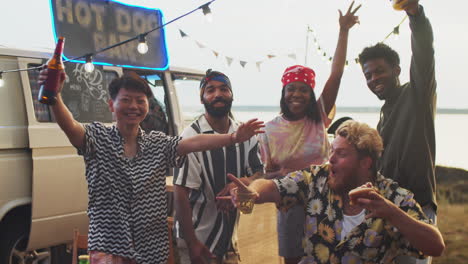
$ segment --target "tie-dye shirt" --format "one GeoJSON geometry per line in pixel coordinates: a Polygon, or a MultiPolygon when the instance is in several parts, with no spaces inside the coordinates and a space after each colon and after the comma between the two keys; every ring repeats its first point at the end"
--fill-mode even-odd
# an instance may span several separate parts
{"type": "MultiPolygon", "coordinates": [[[[287,168],[297,170],[309,167],[312,164],[319,165],[327,161],[330,147],[325,127],[332,121],[322,111],[321,112],[322,122],[316,122],[306,117],[302,119],[294,121],[287,120],[281,115],[266,123],[264,129],[265,133],[260,135],[260,151],[264,165],[267,171],[276,171],[282,168],[287,168]]],[[[323,109],[321,105],[319,100],[319,109],[323,109]]]]}
{"type": "MultiPolygon", "coordinates": [[[[382,218],[369,218],[351,230],[345,237],[341,237],[343,217],[343,202],[340,196],[334,193],[328,186],[328,164],[294,172],[281,179],[274,180],[281,195],[281,201],[280,206],[281,210],[287,210],[297,204],[302,205],[306,213],[304,229],[305,234],[303,243],[305,254],[300,264],[325,263],[335,264],[340,263],[344,264],[355,263],[391,263],[397,255],[410,255],[423,258],[423,254],[412,246],[395,227],[382,218]]],[[[404,211],[410,216],[421,221],[429,223],[420,206],[413,198],[413,193],[400,187],[393,181],[378,174],[375,185],[381,194],[404,211]]],[[[366,214],[370,213],[366,209],[366,214]]]]}

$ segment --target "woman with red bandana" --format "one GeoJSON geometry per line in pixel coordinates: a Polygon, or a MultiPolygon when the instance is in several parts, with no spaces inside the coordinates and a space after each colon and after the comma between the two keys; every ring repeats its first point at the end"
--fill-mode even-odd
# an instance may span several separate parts
{"type": "MultiPolygon", "coordinates": [[[[333,59],[331,73],[320,96],[317,101],[314,91],[315,85],[315,72],[308,67],[297,65],[286,68],[282,78],[283,89],[280,102],[281,114],[266,124],[265,133],[260,136],[260,149],[263,161],[269,178],[283,177],[289,172],[306,168],[313,164],[322,164],[328,159],[329,145],[326,128],[332,121],[328,117],[334,106],[345,64],[349,29],[359,22],[358,17],[354,15],[360,6],[352,10],[353,2],[344,16],[339,9],[339,20],[340,28],[338,42],[333,59]]],[[[285,257],[285,264],[298,263],[303,256],[302,241],[304,221],[305,216],[303,207],[297,205],[286,212],[278,212],[278,223],[277,227],[279,244],[279,255],[285,257]]]]}

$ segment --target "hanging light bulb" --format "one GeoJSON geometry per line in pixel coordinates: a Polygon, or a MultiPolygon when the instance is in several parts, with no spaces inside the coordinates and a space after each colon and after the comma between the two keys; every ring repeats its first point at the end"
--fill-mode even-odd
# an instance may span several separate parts
{"type": "Polygon", "coordinates": [[[139,43],[137,47],[138,52],[141,54],[146,54],[148,51],[148,46],[146,40],[146,35],[144,34],[140,34],[138,38],[139,43]]]}
{"type": "Polygon", "coordinates": [[[320,55],[322,51],[321,47],[319,46],[318,45],[317,51],[317,55],[320,55]]]}
{"type": "Polygon", "coordinates": [[[4,85],[4,81],[2,77],[2,72],[0,72],[0,87],[3,87],[4,85]]]}
{"type": "Polygon", "coordinates": [[[94,70],[94,65],[92,61],[92,57],[91,55],[87,55],[86,58],[86,62],[84,66],[85,71],[89,73],[93,72],[94,70]]]}
{"type": "Polygon", "coordinates": [[[355,62],[356,64],[360,64],[359,59],[360,58],[355,58],[355,62]]]}
{"type": "Polygon", "coordinates": [[[345,62],[345,69],[347,69],[349,65],[349,63],[347,59],[345,62]]]}
{"type": "Polygon", "coordinates": [[[332,59],[334,58],[330,57],[329,56],[327,63],[329,66],[332,62],[332,59]]]}
{"type": "Polygon", "coordinates": [[[206,19],[207,19],[207,21],[211,23],[213,20],[212,14],[210,9],[209,7],[209,3],[207,4],[205,4],[201,6],[203,13],[204,14],[206,19]]]}

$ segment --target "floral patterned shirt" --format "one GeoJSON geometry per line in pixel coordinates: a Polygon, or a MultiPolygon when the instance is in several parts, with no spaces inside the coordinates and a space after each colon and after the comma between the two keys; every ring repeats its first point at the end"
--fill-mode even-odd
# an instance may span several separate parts
{"type": "MultiPolygon", "coordinates": [[[[296,204],[304,205],[306,216],[304,229],[305,235],[303,242],[305,255],[300,263],[304,264],[308,263],[312,264],[329,263],[355,264],[360,263],[364,264],[375,263],[391,263],[397,255],[410,255],[424,259],[423,253],[412,247],[409,243],[397,229],[382,218],[369,218],[354,228],[343,239],[341,235],[343,219],[343,202],[340,196],[334,193],[328,186],[328,165],[313,166],[309,169],[292,172],[285,178],[273,180],[277,186],[281,196],[280,210],[287,210],[296,204]]],[[[413,193],[400,187],[397,183],[378,174],[375,186],[384,197],[398,206],[413,218],[429,223],[421,208],[413,198],[413,193]]]]}

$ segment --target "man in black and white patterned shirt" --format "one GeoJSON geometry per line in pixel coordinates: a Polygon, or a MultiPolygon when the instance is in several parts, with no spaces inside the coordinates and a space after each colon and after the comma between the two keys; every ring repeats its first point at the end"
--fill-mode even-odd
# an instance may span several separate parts
{"type": "MultiPolygon", "coordinates": [[[[152,96],[151,90],[146,82],[135,74],[114,79],[109,86],[110,99],[109,108],[115,115],[116,123],[109,127],[96,122],[84,126],[75,120],[63,101],[60,94],[65,76],[62,71],[61,81],[56,104],[52,105],[53,112],[59,125],[72,143],[84,157],[89,198],[88,215],[90,220],[88,248],[92,264],[147,264],[166,263],[168,255],[167,209],[165,191],[165,173],[169,167],[180,166],[189,152],[206,150],[245,141],[257,133],[262,126],[262,122],[251,120],[234,132],[226,135],[202,135],[186,139],[175,136],[168,136],[158,131],[153,131],[147,134],[139,127],[148,112],[148,98],[152,96]]],[[[41,83],[47,78],[48,70],[44,68],[41,72],[39,79],[41,83]]]]}
{"type": "MultiPolygon", "coordinates": [[[[216,263],[237,263],[236,237],[235,230],[238,220],[238,211],[226,202],[232,208],[225,208],[216,202],[216,195],[226,195],[234,185],[226,177],[227,172],[233,174],[247,184],[255,178],[263,174],[263,167],[260,160],[256,138],[252,137],[247,141],[216,149],[188,154],[187,159],[174,180],[175,185],[176,225],[178,248],[181,264],[216,263]]],[[[205,107],[205,114],[201,116],[182,132],[182,137],[188,138],[202,134],[228,134],[237,129],[238,125],[230,116],[231,104],[233,100],[232,88],[229,78],[222,73],[209,69],[202,80],[200,86],[200,98],[205,107]]]]}

